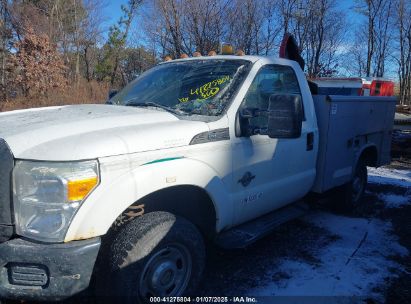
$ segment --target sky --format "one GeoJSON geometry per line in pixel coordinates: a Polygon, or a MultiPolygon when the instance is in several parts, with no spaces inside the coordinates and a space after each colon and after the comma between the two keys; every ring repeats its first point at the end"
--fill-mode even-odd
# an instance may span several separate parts
{"type": "Polygon", "coordinates": [[[128,0],[110,0],[112,1],[107,1],[107,3],[104,9],[103,10],[103,14],[106,20],[108,25],[116,22],[121,16],[122,15],[121,6],[127,4],[128,0]]]}
{"type": "MultiPolygon", "coordinates": [[[[104,6],[102,14],[105,21],[103,37],[107,38],[108,30],[110,26],[118,21],[122,15],[121,5],[127,5],[128,0],[105,0],[106,2],[104,6]]],[[[360,16],[354,12],[353,12],[352,8],[357,0],[342,0],[338,1],[337,0],[337,4],[343,11],[347,12],[348,16],[349,23],[351,27],[348,31],[354,30],[360,16]]],[[[135,20],[134,25],[138,26],[135,20]]],[[[147,1],[153,1],[151,0],[144,0],[147,1]]]]}
{"type": "MultiPolygon", "coordinates": [[[[353,37],[355,30],[359,23],[361,16],[352,9],[358,0],[341,0],[337,1],[337,5],[347,14],[347,26],[346,43],[340,48],[343,53],[347,48],[351,47],[350,41],[354,41],[349,37],[353,37]]],[[[105,24],[104,29],[106,30],[103,35],[106,39],[108,32],[108,28],[113,24],[117,22],[122,15],[121,5],[126,5],[128,2],[128,0],[105,0],[107,1],[102,13],[105,20],[105,24]]],[[[389,62],[386,68],[387,76],[391,78],[396,77],[396,70],[389,62]]],[[[134,24],[138,27],[137,20],[134,24]]],[[[153,1],[151,0],[144,0],[147,1],[153,1]]]]}
{"type": "MultiPolygon", "coordinates": [[[[113,23],[114,23],[119,19],[122,14],[121,9],[121,5],[123,5],[127,4],[128,0],[107,0],[107,2],[103,10],[103,14],[105,18],[107,21],[106,22],[108,26],[113,23]]],[[[358,17],[359,16],[354,13],[349,13],[350,12],[352,7],[353,7],[356,0],[340,0],[342,1],[338,1],[338,6],[342,8],[345,11],[349,14],[348,18],[352,20],[358,18],[358,17]]],[[[148,1],[152,1],[150,0],[145,0],[148,1]]],[[[257,1],[259,0],[254,0],[257,1]]]]}

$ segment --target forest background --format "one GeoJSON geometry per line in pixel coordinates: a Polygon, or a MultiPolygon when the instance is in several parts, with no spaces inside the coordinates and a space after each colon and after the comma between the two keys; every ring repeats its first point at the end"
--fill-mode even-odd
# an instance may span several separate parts
{"type": "Polygon", "coordinates": [[[411,100],[411,0],[352,0],[348,1],[326,0],[123,0],[117,1],[95,0],[0,0],[0,111],[41,106],[105,102],[109,89],[119,89],[168,55],[178,59],[182,54],[192,55],[196,51],[204,55],[213,50],[219,51],[221,43],[229,43],[248,54],[277,56],[283,33],[291,33],[296,38],[306,63],[305,72],[309,78],[322,77],[383,77],[396,81],[396,93],[401,104],[409,105],[411,100]]]}

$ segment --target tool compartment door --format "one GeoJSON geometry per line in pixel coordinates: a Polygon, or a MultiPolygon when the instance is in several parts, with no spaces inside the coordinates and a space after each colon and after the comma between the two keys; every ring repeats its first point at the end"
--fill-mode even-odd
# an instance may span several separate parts
{"type": "Polygon", "coordinates": [[[316,181],[312,191],[320,193],[344,184],[350,181],[359,156],[365,147],[374,145],[377,149],[378,165],[386,163],[389,158],[389,144],[391,136],[395,107],[396,98],[386,97],[362,97],[340,96],[329,96],[320,95],[313,96],[319,129],[320,137],[320,144],[317,162],[317,172],[316,181]]]}

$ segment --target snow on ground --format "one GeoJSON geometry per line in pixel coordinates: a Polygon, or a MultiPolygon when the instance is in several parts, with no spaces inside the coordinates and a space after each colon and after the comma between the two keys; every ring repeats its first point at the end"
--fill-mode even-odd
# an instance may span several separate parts
{"type": "Polygon", "coordinates": [[[368,180],[370,183],[385,184],[395,185],[403,187],[411,188],[411,171],[407,170],[401,170],[389,168],[372,168],[368,167],[368,180]]]}
{"type": "Polygon", "coordinates": [[[387,208],[397,208],[411,203],[411,171],[407,170],[402,170],[387,168],[368,168],[368,173],[369,177],[368,179],[370,183],[390,185],[402,187],[408,189],[405,196],[392,193],[383,193],[379,194],[379,198],[384,201],[387,208]]]}
{"type": "Polygon", "coordinates": [[[395,119],[402,120],[411,120],[411,116],[410,114],[400,113],[395,113],[395,119]]]}
{"type": "Polygon", "coordinates": [[[405,196],[393,194],[380,194],[379,197],[381,200],[385,202],[385,206],[388,208],[397,208],[401,207],[405,205],[411,205],[411,200],[409,196],[405,196]]]}
{"type": "MultiPolygon", "coordinates": [[[[389,284],[386,279],[396,277],[399,272],[403,271],[401,266],[389,257],[409,255],[407,249],[398,244],[398,239],[393,233],[391,223],[375,218],[356,218],[337,215],[322,211],[316,211],[304,216],[304,221],[327,230],[332,234],[337,236],[334,241],[321,248],[317,248],[316,256],[320,262],[316,263],[297,258],[285,258],[274,268],[270,270],[266,277],[274,279],[265,280],[257,287],[249,291],[249,295],[262,296],[350,296],[371,297],[380,302],[384,302],[383,291],[389,284]]],[[[382,168],[369,170],[370,183],[386,184],[411,188],[411,171],[382,168]]],[[[411,195],[411,189],[409,195],[401,196],[390,193],[381,193],[378,198],[385,202],[386,207],[397,208],[410,203],[411,195]]]]}
{"type": "Polygon", "coordinates": [[[266,295],[287,296],[370,296],[379,297],[373,290],[384,284],[384,279],[390,275],[390,271],[400,266],[387,258],[393,255],[404,255],[408,254],[407,250],[399,245],[396,237],[391,234],[391,224],[375,219],[371,220],[333,215],[325,212],[310,213],[304,220],[328,230],[339,237],[336,241],[319,250],[318,256],[320,263],[314,265],[306,261],[287,259],[282,262],[279,267],[273,270],[272,277],[276,277],[275,272],[282,272],[288,275],[280,281],[269,282],[249,292],[253,295],[260,296],[266,295]]]}

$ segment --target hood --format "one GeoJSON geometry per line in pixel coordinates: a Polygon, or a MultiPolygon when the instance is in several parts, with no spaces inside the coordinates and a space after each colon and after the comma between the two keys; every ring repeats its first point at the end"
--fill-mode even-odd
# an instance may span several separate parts
{"type": "Polygon", "coordinates": [[[24,159],[59,161],[91,159],[101,157],[126,154],[188,145],[192,138],[197,134],[208,130],[207,124],[203,122],[181,120],[172,114],[161,110],[143,108],[107,105],[75,105],[71,106],[53,107],[5,112],[0,114],[0,135],[8,144],[15,158],[24,159]]]}

